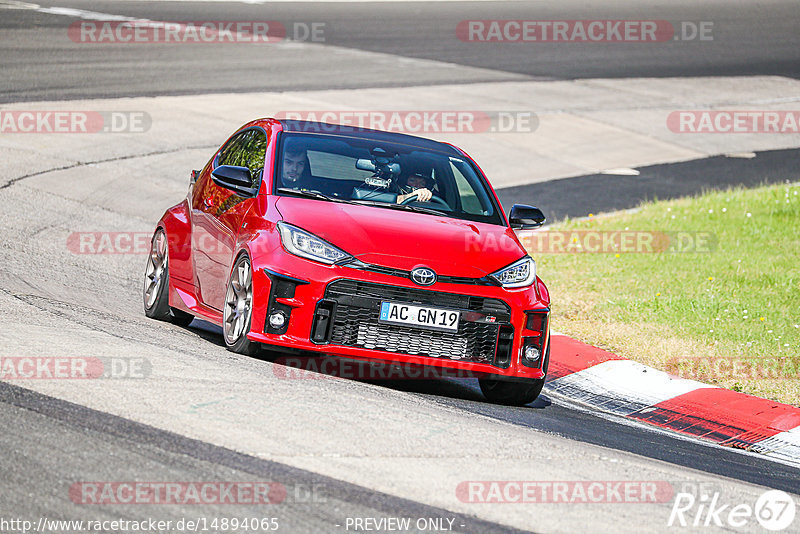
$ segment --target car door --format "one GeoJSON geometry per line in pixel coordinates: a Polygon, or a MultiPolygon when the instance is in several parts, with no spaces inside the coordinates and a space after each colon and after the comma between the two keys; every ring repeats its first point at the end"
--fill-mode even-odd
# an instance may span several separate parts
{"type": "Polygon", "coordinates": [[[212,180],[211,171],[221,165],[230,165],[246,167],[250,169],[254,185],[259,185],[264,166],[267,140],[265,131],[260,128],[251,128],[232,137],[221,150],[209,170],[198,181],[192,201],[192,244],[199,298],[205,304],[217,310],[222,310],[228,275],[232,264],[238,235],[244,216],[251,207],[255,199],[245,197],[218,185],[212,180]]]}

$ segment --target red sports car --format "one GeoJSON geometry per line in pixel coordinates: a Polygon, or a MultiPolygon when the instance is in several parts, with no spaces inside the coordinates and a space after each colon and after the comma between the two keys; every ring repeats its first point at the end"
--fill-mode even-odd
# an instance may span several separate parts
{"type": "Polygon", "coordinates": [[[409,135],[303,121],[260,119],[244,125],[225,142],[201,171],[193,171],[187,198],[166,211],[155,229],[144,282],[144,306],[147,316],[186,325],[196,316],[222,326],[226,346],[237,353],[252,354],[263,344],[278,350],[311,351],[345,358],[464,370],[479,376],[481,390],[491,402],[526,405],[541,392],[549,360],[549,293],[513,230],[539,227],[545,219],[540,209],[515,204],[507,218],[482,171],[466,153],[452,145],[409,135]]]}

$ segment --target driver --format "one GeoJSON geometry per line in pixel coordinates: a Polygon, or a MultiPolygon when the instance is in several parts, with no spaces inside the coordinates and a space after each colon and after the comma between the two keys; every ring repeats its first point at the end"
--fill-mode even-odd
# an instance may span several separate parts
{"type": "Polygon", "coordinates": [[[310,167],[306,150],[298,147],[292,147],[286,149],[283,154],[282,169],[282,186],[294,189],[304,189],[310,187],[310,167]]]}
{"type": "Polygon", "coordinates": [[[433,194],[431,190],[434,186],[435,182],[433,178],[424,175],[420,173],[414,173],[407,178],[404,186],[400,187],[401,194],[397,196],[397,204],[401,203],[413,195],[418,195],[415,201],[422,202],[427,202],[432,198],[433,194]]]}

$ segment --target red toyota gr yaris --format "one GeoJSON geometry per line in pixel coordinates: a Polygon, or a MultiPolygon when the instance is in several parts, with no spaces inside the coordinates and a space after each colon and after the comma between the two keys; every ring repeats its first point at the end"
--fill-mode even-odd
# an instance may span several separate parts
{"type": "Polygon", "coordinates": [[[526,405],[541,392],[549,360],[549,293],[513,230],[539,227],[545,218],[538,208],[516,205],[506,217],[495,194],[479,167],[466,153],[452,145],[408,135],[312,122],[260,119],[242,126],[214,155],[202,171],[193,171],[187,198],[165,212],[155,229],[144,282],[144,306],[147,316],[186,325],[196,316],[222,326],[226,347],[238,353],[253,354],[262,343],[274,349],[311,351],[350,358],[464,370],[479,376],[481,390],[491,402],[526,405]]]}

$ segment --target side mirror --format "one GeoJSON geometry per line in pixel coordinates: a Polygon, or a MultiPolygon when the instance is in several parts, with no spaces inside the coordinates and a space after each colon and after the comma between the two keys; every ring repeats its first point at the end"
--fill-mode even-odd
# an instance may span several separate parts
{"type": "Polygon", "coordinates": [[[212,178],[214,182],[221,187],[228,189],[242,196],[251,197],[256,196],[258,192],[258,188],[254,186],[250,170],[246,167],[222,165],[212,170],[212,178]]]}
{"type": "Polygon", "coordinates": [[[546,218],[542,211],[538,208],[526,205],[514,205],[511,210],[509,217],[509,221],[512,228],[525,230],[526,229],[532,229],[540,227],[546,220],[546,218]]]}

